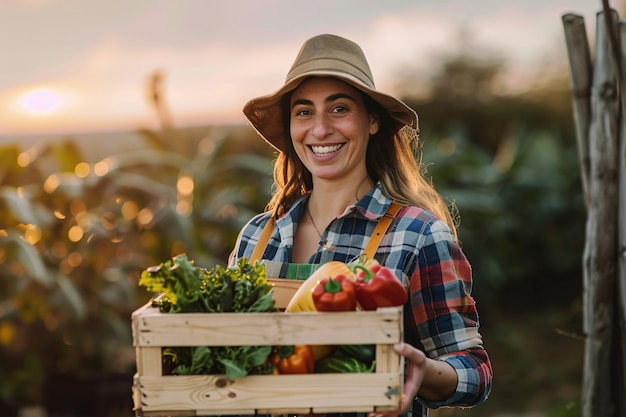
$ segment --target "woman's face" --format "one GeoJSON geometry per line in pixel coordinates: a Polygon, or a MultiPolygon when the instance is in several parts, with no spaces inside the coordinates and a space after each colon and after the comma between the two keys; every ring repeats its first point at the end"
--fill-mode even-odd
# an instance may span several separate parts
{"type": "Polygon", "coordinates": [[[378,130],[378,117],[366,110],[362,97],[358,90],[334,78],[311,78],[304,81],[293,91],[290,102],[290,133],[293,145],[297,155],[314,177],[330,180],[337,179],[347,179],[352,176],[359,180],[367,173],[365,158],[370,135],[375,134],[378,130]]]}

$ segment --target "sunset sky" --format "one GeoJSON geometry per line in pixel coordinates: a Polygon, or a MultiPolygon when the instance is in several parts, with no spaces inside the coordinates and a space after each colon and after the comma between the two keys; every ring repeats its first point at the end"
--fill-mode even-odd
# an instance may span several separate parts
{"type": "MultiPolygon", "coordinates": [[[[145,84],[149,75],[158,69],[164,73],[166,98],[176,125],[227,123],[244,123],[241,107],[250,98],[272,92],[282,84],[285,75],[303,41],[318,33],[333,33],[347,37],[359,43],[367,55],[379,89],[394,93],[394,76],[409,65],[419,74],[427,75],[435,56],[459,49],[458,36],[462,28],[475,52],[497,55],[507,59],[511,68],[519,72],[541,64],[567,65],[561,15],[570,12],[582,15],[591,37],[595,30],[595,13],[601,9],[601,0],[348,0],[340,1],[318,0],[306,2],[273,0],[0,0],[0,136],[92,132],[154,127],[156,119],[145,98],[145,84]]],[[[615,0],[610,4],[618,9],[619,3],[615,0]]]]}

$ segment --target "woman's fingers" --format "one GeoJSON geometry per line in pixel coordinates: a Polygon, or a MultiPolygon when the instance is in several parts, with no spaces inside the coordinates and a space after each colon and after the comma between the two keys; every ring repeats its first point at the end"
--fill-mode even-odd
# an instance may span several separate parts
{"type": "Polygon", "coordinates": [[[405,343],[399,343],[394,346],[394,350],[400,355],[404,356],[407,361],[407,373],[405,378],[402,398],[398,409],[390,412],[380,413],[370,413],[368,417],[394,417],[407,411],[411,405],[421,385],[423,378],[423,373],[421,369],[426,362],[426,358],[423,352],[409,344],[405,343]]]}
{"type": "Polygon", "coordinates": [[[410,363],[418,366],[422,366],[426,360],[426,356],[422,351],[407,343],[399,343],[394,345],[394,350],[399,354],[405,357],[410,363]]]}

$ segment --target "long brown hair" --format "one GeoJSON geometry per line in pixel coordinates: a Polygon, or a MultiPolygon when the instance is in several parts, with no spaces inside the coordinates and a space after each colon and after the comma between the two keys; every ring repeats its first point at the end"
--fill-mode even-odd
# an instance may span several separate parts
{"type": "MultiPolygon", "coordinates": [[[[380,181],[385,192],[394,202],[405,205],[415,205],[433,213],[450,227],[457,240],[457,230],[458,216],[454,205],[447,206],[441,196],[435,189],[432,183],[425,178],[426,169],[422,161],[422,151],[417,129],[412,129],[405,127],[399,129],[383,107],[366,94],[359,90],[364,100],[366,108],[370,113],[378,114],[379,120],[379,131],[370,137],[366,157],[367,173],[374,182],[380,181]]],[[[281,105],[285,136],[285,150],[279,153],[274,166],[274,191],[266,208],[271,211],[274,218],[280,217],[301,196],[312,190],[312,175],[297,156],[289,134],[289,109],[290,93],[283,95],[281,105]]]]}

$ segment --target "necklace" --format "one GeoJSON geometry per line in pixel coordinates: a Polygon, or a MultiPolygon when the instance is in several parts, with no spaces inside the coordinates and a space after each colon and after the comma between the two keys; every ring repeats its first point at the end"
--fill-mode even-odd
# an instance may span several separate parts
{"type": "Polygon", "coordinates": [[[306,209],[309,219],[311,220],[312,224],[318,235],[321,241],[322,238],[322,235],[318,228],[317,227],[312,216],[308,207],[307,205],[307,211],[306,209]]]}
{"type": "Polygon", "coordinates": [[[311,222],[314,228],[320,239],[321,244],[323,249],[331,252],[334,251],[335,247],[334,245],[329,245],[328,241],[326,240],[322,241],[321,243],[322,237],[322,233],[321,233],[316,225],[314,220],[307,205],[307,207],[306,211],[311,222]]]}

